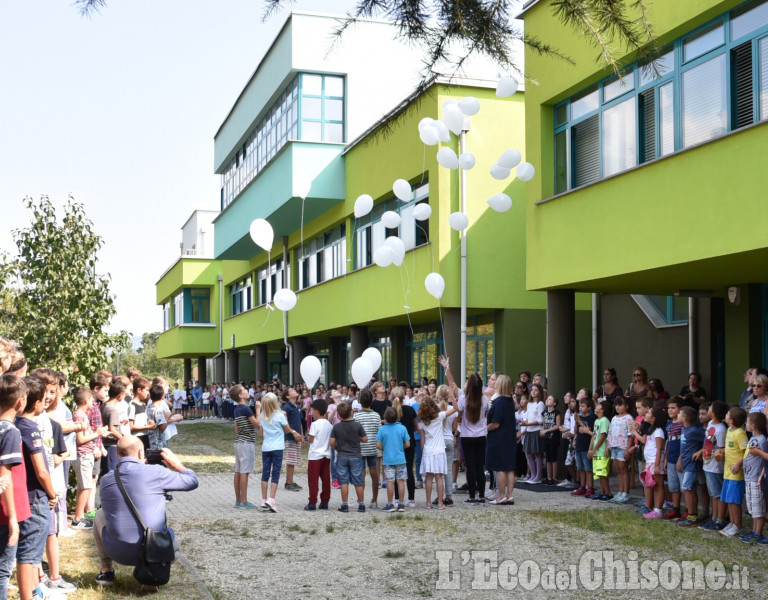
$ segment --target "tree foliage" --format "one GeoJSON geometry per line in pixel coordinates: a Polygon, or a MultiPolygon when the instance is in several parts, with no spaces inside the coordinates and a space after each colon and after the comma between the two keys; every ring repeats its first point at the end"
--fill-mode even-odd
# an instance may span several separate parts
{"type": "Polygon", "coordinates": [[[118,373],[125,373],[129,367],[134,367],[140,370],[144,377],[151,378],[157,376],[162,376],[173,382],[183,382],[183,359],[162,359],[157,357],[156,345],[160,332],[143,333],[140,347],[136,351],[131,347],[122,352],[114,354],[110,359],[109,370],[118,373]]]}
{"type": "MultiPolygon", "coordinates": [[[[511,22],[519,5],[515,0],[359,0],[338,31],[339,35],[360,19],[373,17],[390,19],[398,24],[400,34],[406,41],[422,44],[426,49],[423,83],[432,80],[438,65],[449,64],[458,70],[470,55],[479,54],[492,58],[511,71],[518,71],[511,48],[514,41],[522,41],[529,49],[570,60],[557,50],[551,40],[544,41],[517,30],[511,22]],[[459,47],[466,49],[457,53],[459,47]]],[[[634,53],[634,58],[654,69],[656,54],[655,39],[648,15],[649,0],[551,0],[553,16],[583,36],[598,50],[598,59],[619,74],[622,66],[619,58],[630,52],[634,53]]],[[[84,15],[92,15],[107,5],[107,0],[75,0],[84,15]]],[[[265,18],[294,0],[263,0],[266,7],[265,18]]]]}
{"type": "Polygon", "coordinates": [[[18,253],[14,256],[4,254],[0,266],[0,334],[19,343],[31,368],[47,367],[63,371],[74,384],[85,383],[92,374],[105,366],[108,354],[116,348],[126,348],[129,337],[127,333],[109,334],[106,329],[115,312],[114,300],[109,291],[110,275],[99,275],[96,270],[97,255],[104,242],[86,216],[83,207],[70,196],[60,216],[48,196],[43,196],[38,202],[25,197],[25,206],[33,213],[30,227],[12,232],[18,253]]]}

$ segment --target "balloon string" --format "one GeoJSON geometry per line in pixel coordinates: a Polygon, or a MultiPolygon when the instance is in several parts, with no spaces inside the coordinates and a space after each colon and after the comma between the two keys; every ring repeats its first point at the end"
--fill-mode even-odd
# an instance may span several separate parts
{"type": "Polygon", "coordinates": [[[442,334],[443,344],[443,348],[446,355],[448,354],[447,350],[445,348],[445,342],[446,338],[445,333],[443,317],[441,305],[441,301],[439,298],[438,301],[439,317],[440,321],[442,334]]]}
{"type": "MultiPolygon", "coordinates": [[[[267,317],[264,322],[263,327],[265,327],[271,313],[274,310],[271,306],[271,302],[274,296],[274,291],[272,291],[270,299],[265,299],[265,308],[267,311],[267,317]]],[[[271,250],[268,250],[268,267],[266,273],[267,281],[271,281],[271,250]]]]}
{"type": "Polygon", "coordinates": [[[402,264],[399,269],[400,276],[401,282],[401,286],[404,296],[404,308],[405,308],[412,337],[413,335],[413,329],[411,320],[410,315],[410,311],[409,307],[407,303],[407,298],[408,294],[405,290],[405,285],[403,280],[402,269],[402,264]]]}
{"type": "Polygon", "coordinates": [[[352,244],[347,247],[347,253],[344,273],[344,277],[350,271],[352,270],[349,263],[353,262],[352,256],[352,252],[355,247],[357,243],[357,217],[354,217],[352,230],[353,234],[352,239],[352,244]]]}

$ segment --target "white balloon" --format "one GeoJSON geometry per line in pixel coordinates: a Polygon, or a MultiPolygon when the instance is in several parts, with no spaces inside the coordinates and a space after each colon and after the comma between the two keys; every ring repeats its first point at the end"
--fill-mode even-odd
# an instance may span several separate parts
{"type": "Polygon", "coordinates": [[[402,265],[405,255],[406,250],[404,242],[398,236],[389,236],[384,240],[384,245],[390,248],[393,252],[393,258],[392,263],[398,266],[402,265]]]}
{"type": "Polygon", "coordinates": [[[429,117],[424,117],[426,118],[421,119],[418,125],[418,130],[420,131],[424,128],[430,126],[434,123],[434,119],[433,119],[429,117]]]}
{"type": "Polygon", "coordinates": [[[393,211],[387,211],[382,215],[381,220],[385,227],[389,229],[393,229],[397,228],[401,224],[402,220],[399,214],[393,211]]]}
{"type": "Polygon", "coordinates": [[[449,224],[451,228],[457,231],[461,231],[465,229],[468,225],[468,218],[464,213],[460,212],[453,212],[449,217],[449,224]]]}
{"type": "Polygon", "coordinates": [[[283,288],[274,293],[273,302],[277,308],[285,312],[289,311],[294,308],[297,302],[296,294],[291,289],[283,288]]]}
{"type": "Polygon", "coordinates": [[[271,251],[274,239],[274,232],[272,227],[269,222],[263,219],[256,219],[251,223],[249,232],[252,239],[259,247],[266,251],[271,251]]]}
{"type": "Polygon", "coordinates": [[[517,168],[516,174],[517,178],[523,181],[530,181],[534,177],[535,173],[535,169],[532,164],[527,162],[522,162],[517,168]]]}
{"type": "Polygon", "coordinates": [[[402,179],[397,179],[393,184],[393,191],[396,197],[405,202],[411,201],[412,190],[410,184],[406,180],[402,179]]]}
{"type": "Polygon", "coordinates": [[[369,360],[361,356],[354,361],[351,367],[351,374],[353,379],[360,389],[364,388],[369,384],[374,372],[373,366],[369,360]]]}
{"type": "Polygon", "coordinates": [[[507,195],[503,193],[499,193],[490,197],[487,202],[492,209],[496,211],[501,213],[506,212],[511,208],[512,204],[512,199],[507,195]]]}
{"type": "Polygon", "coordinates": [[[518,84],[516,80],[510,76],[505,76],[500,79],[497,84],[496,93],[497,97],[505,97],[512,96],[516,92],[518,88],[518,84]]]}
{"type": "Polygon", "coordinates": [[[389,246],[383,245],[374,251],[373,255],[373,259],[375,264],[381,267],[386,267],[390,266],[393,262],[395,257],[394,251],[389,246]]]}
{"type": "Polygon", "coordinates": [[[354,214],[355,218],[360,218],[368,214],[372,210],[373,206],[373,198],[367,194],[363,194],[356,199],[354,206],[354,214]]]}
{"type": "Polygon", "coordinates": [[[370,363],[373,369],[372,374],[379,370],[382,362],[382,357],[380,351],[376,348],[371,347],[366,349],[362,354],[362,358],[367,359],[370,363]]]}
{"type": "Polygon", "coordinates": [[[431,126],[427,126],[420,130],[419,135],[421,141],[425,144],[431,146],[436,145],[440,142],[439,136],[435,128],[431,126]]]}
{"type": "Polygon", "coordinates": [[[495,163],[491,168],[490,173],[493,178],[499,180],[503,180],[509,177],[511,171],[509,168],[505,168],[495,163]]]}
{"type": "Polygon", "coordinates": [[[458,169],[458,158],[455,152],[450,148],[441,148],[437,153],[437,160],[440,165],[446,168],[453,169],[458,169]]]}
{"type": "Polygon", "coordinates": [[[457,135],[460,135],[463,128],[464,120],[464,115],[458,105],[459,104],[448,104],[443,106],[443,121],[450,131],[457,135]]]}
{"type": "Polygon", "coordinates": [[[437,132],[439,141],[444,142],[450,142],[451,138],[449,129],[442,121],[436,120],[431,125],[433,129],[437,132]]]}
{"type": "Polygon", "coordinates": [[[445,100],[442,105],[443,110],[447,109],[445,108],[451,105],[459,107],[458,106],[458,102],[456,99],[450,98],[446,100],[445,100]]]}
{"type": "Polygon", "coordinates": [[[445,282],[443,277],[438,273],[433,272],[428,274],[425,280],[425,287],[429,294],[439,300],[442,296],[445,288],[445,282]]]}
{"type": "Polygon", "coordinates": [[[459,107],[463,113],[468,116],[472,116],[478,113],[480,109],[480,102],[474,97],[470,96],[464,98],[458,102],[459,107]]]}
{"type": "Polygon", "coordinates": [[[424,202],[416,205],[413,211],[413,215],[416,220],[421,221],[428,219],[431,215],[432,211],[431,206],[426,202],[424,202]]]}
{"type": "Polygon", "coordinates": [[[520,162],[522,158],[521,154],[518,150],[514,149],[508,149],[500,156],[497,162],[498,165],[504,168],[511,169],[516,167],[520,162]]]}
{"type": "Polygon", "coordinates": [[[310,355],[305,357],[300,364],[300,372],[305,384],[310,388],[312,388],[319,378],[321,374],[322,367],[319,359],[315,356],[310,355]]]}
{"type": "Polygon", "coordinates": [[[458,159],[458,166],[464,170],[468,170],[472,169],[475,165],[475,157],[471,152],[466,152],[461,154],[458,159]]]}

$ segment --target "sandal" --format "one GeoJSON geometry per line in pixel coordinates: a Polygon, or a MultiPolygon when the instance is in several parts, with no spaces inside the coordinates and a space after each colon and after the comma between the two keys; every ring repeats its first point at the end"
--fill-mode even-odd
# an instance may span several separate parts
{"type": "Polygon", "coordinates": [[[432,503],[427,503],[425,506],[426,509],[431,509],[435,508],[430,504],[432,503]]]}
{"type": "Polygon", "coordinates": [[[489,504],[494,505],[502,505],[506,504],[507,499],[508,498],[504,497],[502,498],[498,498],[490,501],[489,504]]]}
{"type": "Polygon", "coordinates": [[[445,505],[438,505],[437,508],[439,510],[445,510],[445,505]]]}
{"type": "Polygon", "coordinates": [[[506,505],[513,505],[515,504],[513,496],[508,498],[505,498],[503,504],[506,505]]]}

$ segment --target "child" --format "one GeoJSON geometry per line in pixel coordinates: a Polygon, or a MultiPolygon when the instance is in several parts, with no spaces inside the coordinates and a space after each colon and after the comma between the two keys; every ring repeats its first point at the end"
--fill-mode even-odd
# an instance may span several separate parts
{"type": "Polygon", "coordinates": [[[161,450],[167,446],[167,444],[164,433],[168,425],[168,419],[170,415],[167,404],[165,400],[165,390],[163,385],[159,383],[153,383],[150,388],[149,393],[151,404],[147,409],[147,416],[148,422],[154,423],[154,428],[150,430],[148,435],[150,449],[155,450],[161,450]]]}
{"type": "Polygon", "coordinates": [[[664,494],[663,482],[664,478],[664,451],[665,433],[668,417],[664,408],[658,407],[647,411],[644,419],[648,424],[649,432],[646,436],[640,433],[640,428],[636,422],[632,430],[635,440],[643,444],[644,449],[643,454],[645,468],[641,474],[641,480],[645,487],[645,507],[639,511],[646,519],[661,519],[664,494]]]}
{"type": "Polygon", "coordinates": [[[765,476],[762,452],[766,450],[766,415],[762,412],[753,412],[747,416],[747,429],[752,435],[744,452],[743,465],[747,509],[753,520],[753,528],[751,532],[746,532],[740,536],[740,540],[746,543],[762,542],[763,538],[762,531],[765,523],[766,505],[763,480],[765,476]],[[753,449],[758,451],[753,453],[753,449]]]}
{"type": "MultiPolygon", "coordinates": [[[[641,398],[635,402],[636,412],[635,423],[638,428],[638,432],[643,440],[650,431],[651,425],[644,419],[653,406],[653,399],[649,398],[641,398]]],[[[630,442],[629,450],[632,455],[629,459],[637,462],[637,472],[641,473],[645,470],[644,449],[643,445],[633,433],[630,442]]],[[[637,506],[645,507],[645,500],[641,499],[637,506]]],[[[629,399],[630,403],[633,400],[629,399]]]]}
{"type": "Polygon", "coordinates": [[[579,400],[579,413],[576,417],[576,424],[578,432],[574,441],[577,465],[577,476],[580,487],[572,492],[571,495],[576,496],[583,496],[590,498],[594,495],[592,467],[592,462],[588,456],[591,442],[592,431],[596,418],[592,413],[593,403],[591,398],[585,396],[579,400]]]}
{"type": "Polygon", "coordinates": [[[401,501],[396,507],[393,503],[395,483],[397,483],[399,498],[403,499],[405,495],[405,482],[407,474],[405,451],[410,445],[410,436],[406,428],[397,421],[397,412],[393,407],[387,407],[384,412],[384,423],[378,431],[376,444],[378,449],[382,451],[382,461],[384,473],[387,481],[387,503],[382,510],[388,512],[405,512],[405,504],[401,501]]]}
{"type": "Polygon", "coordinates": [[[263,436],[262,451],[262,461],[263,469],[261,482],[262,494],[261,508],[276,513],[277,509],[275,497],[282,465],[283,454],[285,449],[285,433],[292,435],[297,442],[301,440],[301,434],[290,427],[284,412],[279,408],[277,398],[274,393],[269,392],[263,396],[261,410],[263,415],[259,420],[263,436]]]}
{"type": "Polygon", "coordinates": [[[530,399],[527,405],[526,417],[523,423],[526,427],[526,435],[524,439],[524,446],[530,477],[525,483],[536,484],[541,483],[543,472],[543,455],[541,441],[539,432],[543,422],[543,415],[545,408],[543,387],[537,383],[531,385],[530,399]]]}
{"type": "Polygon", "coordinates": [[[256,432],[259,426],[258,415],[255,415],[248,404],[249,396],[248,391],[241,385],[235,385],[231,391],[231,396],[238,401],[234,411],[234,425],[236,437],[234,445],[235,457],[234,490],[236,499],[235,508],[256,508],[255,504],[247,501],[247,492],[249,475],[254,471],[255,457],[256,432]]]}
{"type": "Polygon", "coordinates": [[[744,453],[748,445],[747,435],[743,428],[746,420],[746,412],[738,407],[731,407],[726,416],[726,423],[728,427],[726,435],[724,455],[724,478],[721,496],[721,501],[726,504],[730,519],[730,524],[719,532],[722,536],[731,537],[739,533],[742,525],[742,514],[741,507],[745,490],[744,473],[742,468],[744,453]]]}
{"type": "Polygon", "coordinates": [[[709,421],[707,425],[703,448],[693,456],[695,460],[703,459],[703,470],[712,507],[712,521],[699,527],[711,531],[720,531],[726,527],[725,514],[727,508],[721,500],[721,496],[724,477],[724,466],[723,462],[726,434],[726,428],[723,422],[727,415],[728,407],[726,403],[719,401],[711,403],[708,412],[709,421]]]}
{"type": "Polygon", "coordinates": [[[17,548],[17,576],[20,598],[31,598],[33,591],[39,582],[38,565],[41,564],[50,528],[50,509],[56,506],[58,498],[53,486],[46,461],[40,430],[33,419],[44,411],[46,387],[42,380],[36,377],[27,377],[25,381],[27,388],[27,399],[22,414],[15,419],[15,424],[21,435],[24,465],[26,470],[26,481],[31,517],[19,523],[19,540],[17,548]]]}
{"type": "Polygon", "coordinates": [[[668,520],[676,520],[681,518],[680,508],[681,498],[681,481],[678,475],[677,466],[680,454],[680,438],[683,426],[678,420],[679,411],[682,404],[680,397],[673,397],[666,402],[668,419],[666,430],[666,448],[664,464],[666,465],[667,487],[672,503],[672,510],[663,517],[668,520]]]}
{"type": "MultiPolygon", "coordinates": [[[[703,522],[700,528],[711,521],[710,511],[711,507],[710,498],[707,487],[705,473],[700,469],[698,477],[700,486],[699,494],[701,499],[702,513],[702,517],[703,522]]],[[[698,406],[698,411],[699,425],[706,434],[707,427],[709,420],[708,414],[711,403],[706,402],[698,406]]],[[[701,458],[695,459],[693,460],[701,460],[701,458]]]]}
{"type": "Polygon", "coordinates": [[[565,414],[562,427],[561,426],[563,444],[565,445],[565,464],[568,474],[566,479],[558,484],[558,487],[564,487],[570,489],[578,488],[577,479],[576,462],[574,444],[576,432],[576,422],[575,418],[578,411],[578,402],[575,397],[569,392],[563,397],[567,408],[565,414]]]}
{"type": "Polygon", "coordinates": [[[22,442],[20,432],[12,422],[26,405],[27,388],[22,378],[6,373],[0,377],[0,489],[2,493],[0,500],[0,528],[3,532],[0,536],[0,598],[7,598],[8,581],[16,561],[20,525],[31,517],[30,507],[26,484],[25,469],[22,459],[22,442]]]}
{"type": "Polygon", "coordinates": [[[438,510],[444,510],[445,506],[443,502],[444,494],[444,475],[448,469],[443,438],[443,425],[445,418],[457,412],[455,406],[446,411],[440,411],[432,397],[426,396],[421,404],[418,412],[419,422],[419,428],[423,433],[421,437],[422,454],[421,473],[425,477],[426,489],[426,508],[432,509],[431,497],[433,477],[436,481],[438,505],[438,510]]]}
{"type": "Polygon", "coordinates": [[[629,503],[631,499],[629,492],[630,486],[628,467],[628,460],[632,457],[629,448],[631,433],[631,425],[634,420],[629,412],[629,403],[623,396],[617,396],[614,401],[616,415],[612,418],[608,435],[608,445],[612,462],[616,469],[620,492],[611,500],[612,503],[621,504],[629,503]]]}
{"type": "Polygon", "coordinates": [[[309,487],[309,496],[308,503],[303,510],[312,511],[317,509],[318,479],[322,482],[322,490],[320,496],[320,510],[327,510],[330,497],[330,438],[332,426],[325,417],[327,410],[327,402],[321,398],[311,403],[311,424],[309,430],[308,477],[309,487]]]}
{"type": "Polygon", "coordinates": [[[561,413],[556,409],[557,401],[551,394],[545,401],[546,409],[543,415],[544,422],[540,434],[543,443],[543,447],[546,463],[546,478],[542,483],[546,485],[558,485],[556,478],[558,465],[557,460],[557,456],[561,440],[561,428],[562,420],[561,413]]]}
{"type": "Polygon", "coordinates": [[[331,446],[337,453],[337,473],[341,491],[342,503],[338,510],[342,512],[349,512],[347,503],[350,480],[355,487],[358,503],[358,512],[365,512],[361,444],[368,441],[365,430],[361,424],[353,420],[351,405],[347,402],[341,402],[336,411],[340,421],[333,426],[330,439],[331,446]]]}
{"type": "MultiPolygon", "coordinates": [[[[459,412],[455,412],[446,417],[443,423],[443,438],[445,446],[447,467],[448,467],[445,475],[445,494],[443,500],[444,506],[453,506],[452,494],[455,484],[455,479],[453,475],[453,467],[456,460],[456,455],[455,436],[454,432],[456,425],[459,412]]],[[[448,412],[449,402],[452,403],[454,397],[447,385],[440,385],[436,391],[436,397],[440,411],[448,412]]],[[[433,501],[433,505],[439,503],[437,498],[433,501]]]]}
{"type": "Polygon", "coordinates": [[[697,490],[700,465],[692,458],[702,447],[704,441],[705,433],[703,429],[699,427],[697,410],[689,406],[685,406],[680,409],[678,418],[683,427],[681,434],[680,455],[676,468],[677,472],[681,474],[681,488],[685,497],[685,501],[687,512],[687,518],[679,520],[676,525],[683,527],[690,527],[702,523],[698,516],[698,497],[697,490]]]}
{"type": "Polygon", "coordinates": [[[374,509],[378,507],[377,502],[379,490],[379,470],[377,464],[378,460],[376,443],[377,435],[381,423],[381,419],[378,414],[371,409],[372,399],[372,393],[367,389],[361,390],[359,403],[361,408],[358,412],[354,413],[354,420],[361,424],[366,432],[368,441],[361,445],[361,449],[363,461],[363,471],[368,467],[371,479],[372,491],[371,501],[369,506],[374,509]]]}
{"type": "MultiPolygon", "coordinates": [[[[290,434],[285,434],[285,446],[286,480],[284,487],[286,490],[296,492],[301,491],[302,487],[294,482],[294,475],[295,467],[300,464],[303,437],[301,434],[298,441],[290,434]]],[[[282,408],[285,413],[288,424],[293,431],[302,432],[302,417],[301,412],[298,406],[299,396],[298,392],[292,387],[285,387],[281,395],[282,403],[282,408]]]]}
{"type": "Polygon", "coordinates": [[[102,405],[101,411],[103,424],[108,427],[109,435],[103,438],[103,442],[107,456],[106,472],[111,472],[114,468],[117,462],[117,441],[123,437],[121,429],[121,419],[119,403],[121,403],[125,395],[126,389],[124,384],[116,378],[110,384],[108,394],[108,401],[102,405]]]}
{"type": "Polygon", "coordinates": [[[527,412],[528,397],[526,389],[526,393],[519,396],[516,413],[515,412],[516,420],[516,475],[518,483],[525,483],[530,477],[527,466],[527,461],[525,460],[524,443],[527,428],[523,425],[527,412]]]}
{"type": "MultiPolygon", "coordinates": [[[[87,414],[88,419],[92,432],[95,432],[103,426],[103,422],[101,418],[101,405],[108,399],[108,390],[111,378],[100,371],[90,379],[89,385],[93,398],[93,403],[87,414]]],[[[93,484],[86,502],[85,514],[91,521],[95,516],[96,512],[95,505],[95,499],[99,474],[100,474],[102,461],[106,462],[106,454],[103,446],[102,435],[94,439],[94,461],[93,484]]]]}
{"type": "Polygon", "coordinates": [[[765,497],[761,485],[765,485],[765,478],[768,473],[766,463],[768,459],[768,442],[765,438],[766,419],[764,413],[752,413],[747,420],[747,426],[752,419],[752,438],[749,442],[749,459],[745,454],[744,461],[744,471],[747,478],[747,508],[753,519],[753,534],[745,534],[752,537],[740,538],[745,542],[755,541],[761,545],[768,545],[768,536],[762,536],[762,532],[765,521],[765,497]],[[757,464],[751,461],[756,458],[761,459],[760,469],[762,474],[759,478],[763,480],[756,486],[750,483],[753,468],[758,469],[757,464]],[[763,437],[763,441],[753,442],[757,437],[763,437]],[[761,510],[760,503],[762,499],[763,505],[761,510]],[[761,495],[757,496],[759,491],[761,495]]]}
{"type": "Polygon", "coordinates": [[[77,453],[75,465],[77,484],[75,512],[72,521],[72,529],[91,529],[94,523],[84,517],[85,509],[93,487],[94,452],[95,448],[94,440],[108,433],[104,427],[92,432],[87,415],[93,405],[93,395],[90,389],[83,387],[78,387],[74,393],[74,400],[77,408],[73,415],[73,422],[83,425],[83,430],[76,433],[77,453]]]}
{"type": "Polygon", "coordinates": [[[610,501],[613,497],[610,492],[610,484],[608,479],[610,464],[610,459],[608,452],[607,436],[610,429],[610,417],[612,417],[612,408],[610,400],[606,399],[596,404],[594,409],[596,418],[590,449],[587,457],[592,460],[593,475],[599,479],[601,493],[592,495],[592,499],[602,501],[610,501]]]}
{"type": "Polygon", "coordinates": [[[135,436],[141,440],[144,446],[145,454],[149,447],[149,441],[148,432],[155,428],[154,422],[150,423],[147,417],[147,401],[149,398],[149,392],[150,382],[142,376],[138,376],[132,381],[133,396],[128,407],[128,420],[131,434],[135,436]]]}

